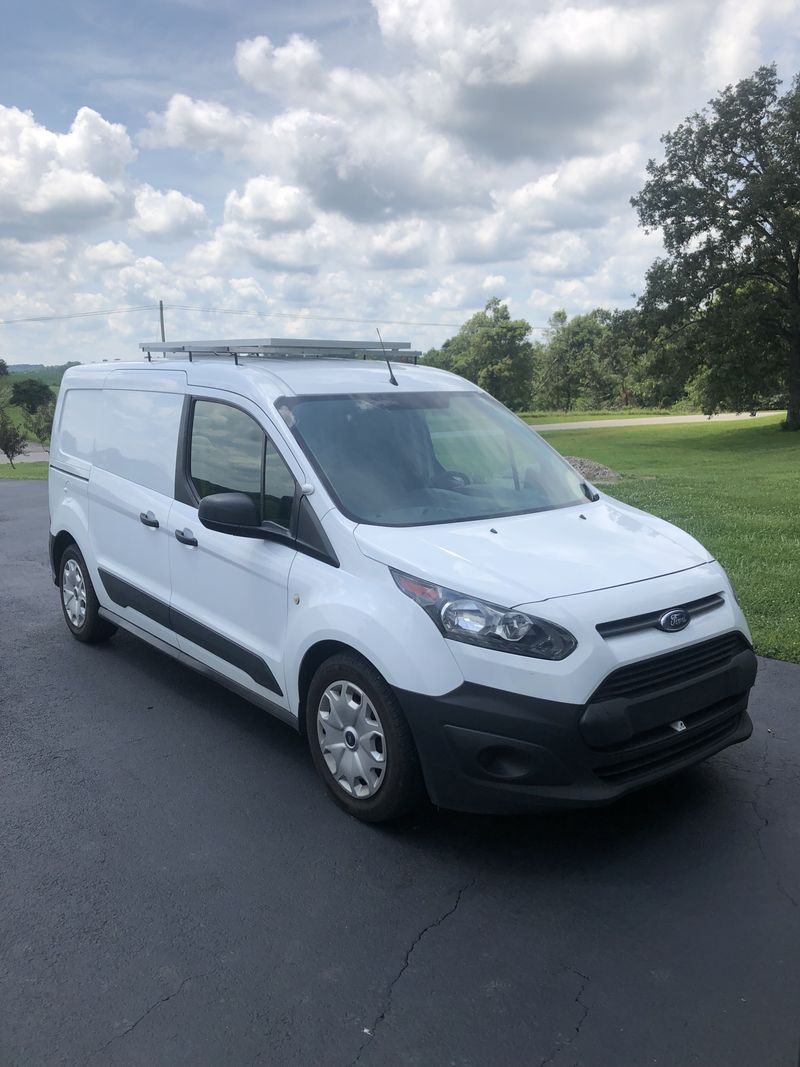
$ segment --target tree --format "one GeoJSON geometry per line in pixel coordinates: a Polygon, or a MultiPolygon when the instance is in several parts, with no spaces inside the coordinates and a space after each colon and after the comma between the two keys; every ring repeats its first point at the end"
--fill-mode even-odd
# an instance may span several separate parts
{"type": "Polygon", "coordinates": [[[600,408],[621,407],[642,402],[637,389],[644,342],[639,313],[636,309],[610,311],[602,307],[569,319],[563,310],[556,311],[549,320],[545,344],[536,350],[537,364],[534,386],[534,396],[537,409],[570,410],[574,408],[600,408]]]}
{"type": "Polygon", "coordinates": [[[533,362],[532,347],[528,339],[531,331],[530,325],[524,320],[512,320],[508,307],[496,298],[488,301],[484,310],[476,313],[462,326],[457,335],[445,341],[440,350],[430,350],[423,359],[426,364],[450,370],[476,383],[507,406],[517,410],[524,409],[530,403],[533,362]]]}
{"type": "Polygon", "coordinates": [[[14,459],[27,453],[27,447],[24,435],[12,421],[5,407],[0,407],[0,451],[5,454],[12,468],[14,468],[14,459]]]}
{"type": "Polygon", "coordinates": [[[6,361],[4,359],[0,359],[0,377],[7,376],[9,373],[6,361]]]}
{"type": "Polygon", "coordinates": [[[44,450],[49,452],[49,445],[55,409],[55,402],[51,395],[50,400],[36,409],[32,414],[26,413],[23,419],[25,430],[28,436],[36,440],[44,450]]]}
{"type": "Polygon", "coordinates": [[[52,401],[52,392],[46,384],[34,378],[27,378],[15,382],[12,388],[11,399],[12,403],[20,406],[30,414],[34,413],[38,407],[52,401]]]}
{"type": "Polygon", "coordinates": [[[647,163],[648,181],[632,201],[644,229],[662,228],[667,257],[656,260],[649,271],[642,306],[662,330],[665,326],[673,333],[712,323],[717,349],[711,351],[706,344],[696,373],[716,383],[706,402],[745,408],[755,405],[761,383],[768,378],[787,393],[787,428],[800,431],[800,137],[800,76],[795,78],[789,91],[780,97],[775,66],[767,66],[719,94],[704,111],[694,114],[662,138],[664,161],[647,163]],[[747,352],[746,363],[718,355],[719,350],[733,355],[740,347],[747,352]],[[741,339],[743,321],[750,323],[748,338],[741,339]],[[741,318],[745,307],[758,318],[741,318]]]}

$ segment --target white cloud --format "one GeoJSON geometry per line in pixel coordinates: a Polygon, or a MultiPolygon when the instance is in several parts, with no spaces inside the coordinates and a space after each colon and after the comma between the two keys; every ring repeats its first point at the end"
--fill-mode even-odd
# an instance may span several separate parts
{"type": "Polygon", "coordinates": [[[94,268],[117,268],[129,264],[135,258],[132,250],[126,243],[119,241],[107,240],[87,247],[83,253],[84,259],[94,268]]]}
{"type": "Polygon", "coordinates": [[[68,240],[62,236],[38,241],[21,241],[15,238],[0,238],[0,272],[7,273],[35,272],[41,274],[54,267],[61,267],[69,253],[70,246],[68,240]]]}
{"type": "Polygon", "coordinates": [[[509,0],[500,9],[470,0],[373,0],[384,36],[411,44],[425,70],[422,79],[411,75],[407,85],[417,111],[444,130],[459,137],[481,153],[504,159],[529,157],[552,158],[564,149],[598,149],[604,132],[617,126],[617,110],[651,95],[660,66],[668,15],[662,5],[595,4],[532,4],[527,0],[509,0]]]}
{"type": "Polygon", "coordinates": [[[506,277],[500,274],[490,274],[485,277],[481,283],[481,289],[485,292],[495,296],[506,287],[507,283],[506,277]]]}
{"type": "Polygon", "coordinates": [[[314,219],[313,203],[305,192],[297,186],[283,185],[278,178],[261,175],[248,180],[241,194],[231,190],[226,199],[224,212],[226,222],[252,225],[256,231],[262,235],[279,230],[306,229],[314,219]]]}
{"type": "Polygon", "coordinates": [[[782,25],[784,20],[797,16],[797,6],[795,0],[725,0],[720,4],[713,21],[703,59],[707,85],[715,91],[749,75],[758,64],[761,48],[761,33],[771,25],[782,25]]]}
{"type": "Polygon", "coordinates": [[[305,92],[321,85],[324,79],[322,55],[317,44],[300,34],[292,34],[285,46],[275,48],[265,35],[239,42],[236,47],[235,62],[237,71],[242,80],[261,92],[282,94],[288,89],[300,89],[305,92]]]}
{"type": "Polygon", "coordinates": [[[224,105],[213,101],[195,100],[185,94],[178,93],[172,96],[164,113],[149,113],[149,127],[140,134],[139,141],[145,148],[176,147],[200,151],[214,150],[240,152],[251,136],[256,125],[250,116],[234,113],[224,105]]]}
{"type": "Polygon", "coordinates": [[[136,190],[134,202],[134,216],[131,222],[132,231],[146,237],[158,240],[170,240],[192,236],[208,224],[204,206],[188,196],[174,189],[161,192],[146,184],[136,190]]]}
{"type": "Polygon", "coordinates": [[[123,179],[126,166],[133,160],[135,154],[124,127],[110,123],[90,108],[80,108],[67,134],[58,134],[37,123],[30,112],[0,106],[0,233],[15,237],[33,239],[42,234],[63,233],[82,230],[124,215],[128,208],[126,188],[123,179]]]}

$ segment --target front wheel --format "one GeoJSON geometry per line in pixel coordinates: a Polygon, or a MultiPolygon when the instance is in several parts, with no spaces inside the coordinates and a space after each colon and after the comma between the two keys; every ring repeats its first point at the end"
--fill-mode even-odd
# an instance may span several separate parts
{"type": "Polygon", "coordinates": [[[84,558],[74,543],[66,548],[61,558],[59,569],[59,586],[64,617],[70,631],[76,639],[86,643],[99,643],[106,640],[116,632],[116,627],[100,616],[98,603],[84,558]]]}
{"type": "Polygon", "coordinates": [[[312,680],[307,698],[306,731],[315,767],[337,803],[352,815],[369,822],[381,822],[396,819],[416,806],[425,795],[419,762],[411,733],[393,692],[381,675],[365,660],[353,654],[342,653],[331,657],[319,667],[312,680]]]}

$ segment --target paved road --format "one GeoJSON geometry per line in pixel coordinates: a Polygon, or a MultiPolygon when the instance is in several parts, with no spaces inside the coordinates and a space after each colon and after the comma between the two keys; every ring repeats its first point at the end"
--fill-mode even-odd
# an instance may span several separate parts
{"type": "MultiPolygon", "coordinates": [[[[28,452],[24,455],[17,457],[14,461],[15,465],[23,463],[46,461],[49,457],[49,453],[36,444],[28,442],[28,452]]],[[[4,464],[8,463],[7,457],[2,453],[0,453],[0,464],[4,464]]]]}
{"type": "Polygon", "coordinates": [[[719,414],[710,418],[702,414],[657,416],[600,419],[572,422],[533,423],[533,428],[540,431],[630,427],[635,426],[674,425],[703,422],[735,421],[776,415],[781,413],[773,411],[756,412],[755,416],[748,414],[719,414]]]}
{"type": "Polygon", "coordinates": [[[0,483],[0,672],[0,1063],[5,1067],[132,1065],[140,1067],[351,1067],[541,1067],[639,1067],[797,1067],[800,1032],[800,668],[764,660],[753,703],[755,738],[680,778],[599,812],[506,819],[428,812],[392,830],[371,829],[340,814],[319,786],[298,735],[125,634],[102,648],[85,648],[68,637],[45,561],[46,507],[43,483],[0,483]]]}

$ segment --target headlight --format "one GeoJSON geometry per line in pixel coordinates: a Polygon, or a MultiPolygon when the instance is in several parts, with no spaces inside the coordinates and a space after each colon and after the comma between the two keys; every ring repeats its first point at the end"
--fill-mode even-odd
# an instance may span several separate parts
{"type": "Polygon", "coordinates": [[[446,638],[499,651],[549,660],[562,660],[572,653],[578,644],[573,635],[560,626],[516,610],[505,609],[408,575],[390,568],[393,577],[399,589],[423,608],[446,638]]]}

